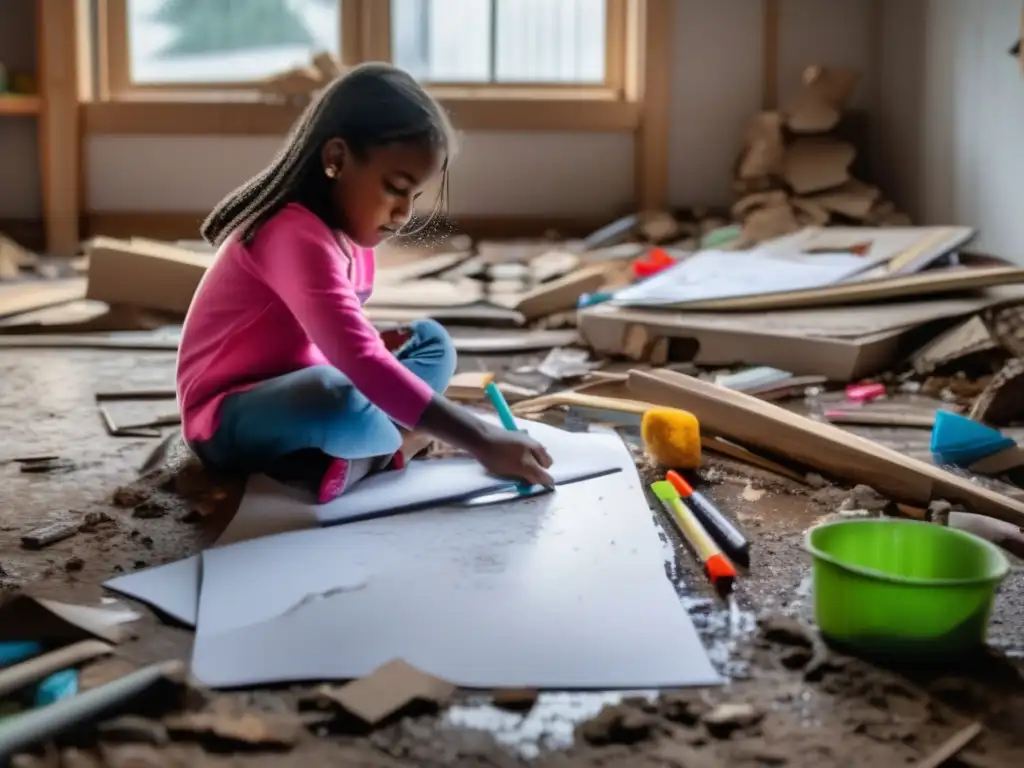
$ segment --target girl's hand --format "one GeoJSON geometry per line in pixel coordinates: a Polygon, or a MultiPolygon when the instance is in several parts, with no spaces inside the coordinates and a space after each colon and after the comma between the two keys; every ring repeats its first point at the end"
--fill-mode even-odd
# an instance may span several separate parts
{"type": "Polygon", "coordinates": [[[554,482],[550,474],[545,470],[552,465],[552,460],[546,449],[539,443],[523,432],[514,432],[495,428],[484,433],[482,440],[470,450],[475,457],[489,473],[498,477],[524,481],[532,485],[540,485],[549,489],[554,487],[554,482]]]}
{"type": "Polygon", "coordinates": [[[546,470],[552,463],[552,459],[544,447],[525,433],[505,430],[495,426],[477,417],[468,410],[438,394],[434,396],[422,414],[417,428],[434,436],[455,447],[466,451],[476,458],[487,471],[496,476],[552,488],[555,482],[546,470]]]}

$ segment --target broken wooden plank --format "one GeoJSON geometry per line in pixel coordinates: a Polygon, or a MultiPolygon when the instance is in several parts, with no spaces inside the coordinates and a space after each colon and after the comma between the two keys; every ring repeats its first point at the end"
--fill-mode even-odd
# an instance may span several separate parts
{"type": "Polygon", "coordinates": [[[742,393],[728,390],[695,378],[664,370],[650,372],[634,371],[629,374],[628,387],[637,397],[666,406],[679,408],[699,414],[702,430],[806,465],[838,478],[868,485],[895,501],[924,507],[935,498],[962,504],[972,511],[1019,526],[1024,525],[1024,503],[979,486],[967,480],[868,439],[845,431],[832,425],[818,422],[742,393]]]}
{"type": "Polygon", "coordinates": [[[0,319],[77,301],[85,298],[86,282],[82,277],[41,282],[20,282],[3,285],[0,289],[0,319]]]}

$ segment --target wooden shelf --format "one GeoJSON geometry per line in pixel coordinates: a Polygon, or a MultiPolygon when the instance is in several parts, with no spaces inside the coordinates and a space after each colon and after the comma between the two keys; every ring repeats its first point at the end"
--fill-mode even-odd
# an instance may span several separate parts
{"type": "Polygon", "coordinates": [[[42,109],[42,98],[36,95],[16,95],[0,94],[0,116],[29,116],[38,115],[42,109]]]}

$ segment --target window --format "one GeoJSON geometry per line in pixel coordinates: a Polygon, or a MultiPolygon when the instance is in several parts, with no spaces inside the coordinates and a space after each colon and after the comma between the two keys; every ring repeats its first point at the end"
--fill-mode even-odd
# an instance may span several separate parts
{"type": "Polygon", "coordinates": [[[128,52],[126,85],[149,86],[223,84],[245,84],[298,66],[307,65],[315,54],[324,51],[340,55],[341,12],[339,0],[106,0],[122,12],[128,52]]]}
{"type": "Polygon", "coordinates": [[[643,111],[636,76],[646,47],[640,44],[646,8],[674,0],[90,0],[96,8],[98,102],[86,113],[86,124],[103,131],[228,133],[239,129],[277,135],[293,122],[299,104],[261,92],[256,81],[311,63],[317,53],[332,52],[348,66],[371,60],[392,60],[428,84],[464,130],[634,130],[643,111]]]}
{"type": "Polygon", "coordinates": [[[425,81],[437,83],[550,84],[598,85],[605,83],[607,0],[390,0],[393,61],[425,81]]]}
{"type": "Polygon", "coordinates": [[[213,87],[240,87],[291,68],[308,64],[315,54],[326,50],[341,58],[342,27],[351,23],[351,41],[358,51],[346,50],[348,63],[388,56],[425,82],[449,85],[484,86],[488,85],[610,87],[621,80],[621,39],[625,36],[624,9],[628,0],[96,0],[102,6],[101,26],[107,71],[103,74],[112,96],[153,88],[190,90],[213,87]]]}

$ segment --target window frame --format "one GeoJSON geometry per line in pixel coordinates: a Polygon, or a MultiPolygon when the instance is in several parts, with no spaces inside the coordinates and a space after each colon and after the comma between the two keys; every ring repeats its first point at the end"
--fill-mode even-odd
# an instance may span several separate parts
{"type": "MultiPolygon", "coordinates": [[[[501,98],[551,100],[565,97],[573,101],[588,97],[601,101],[626,100],[626,54],[630,32],[628,21],[630,6],[637,0],[605,0],[605,81],[595,84],[528,82],[477,82],[425,81],[425,85],[438,97],[494,99],[501,98]]],[[[150,99],[158,95],[174,94],[176,101],[190,93],[208,98],[211,93],[237,94],[245,91],[253,101],[259,94],[255,81],[215,82],[174,82],[138,84],[131,81],[127,0],[94,0],[97,4],[98,94],[102,101],[150,99]]],[[[343,65],[352,66],[367,61],[392,61],[391,0],[337,0],[340,6],[339,43],[343,65]]]]}

